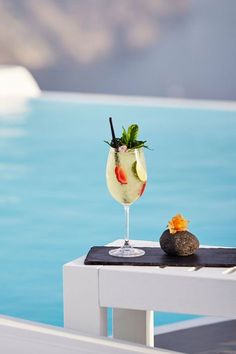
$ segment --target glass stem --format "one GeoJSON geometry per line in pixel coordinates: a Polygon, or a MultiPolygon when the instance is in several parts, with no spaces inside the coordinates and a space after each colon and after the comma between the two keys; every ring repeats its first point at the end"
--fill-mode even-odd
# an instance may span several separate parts
{"type": "Polygon", "coordinates": [[[129,238],[129,205],[124,205],[125,215],[125,234],[124,239],[125,241],[124,246],[126,246],[130,247],[129,238]]]}

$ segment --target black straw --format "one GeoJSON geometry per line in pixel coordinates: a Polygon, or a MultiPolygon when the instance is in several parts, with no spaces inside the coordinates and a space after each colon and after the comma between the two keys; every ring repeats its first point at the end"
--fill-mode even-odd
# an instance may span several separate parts
{"type": "Polygon", "coordinates": [[[115,147],[115,150],[118,151],[118,147],[117,142],[115,135],[114,129],[112,121],[112,117],[109,117],[109,120],[111,131],[113,143],[115,147]]]}

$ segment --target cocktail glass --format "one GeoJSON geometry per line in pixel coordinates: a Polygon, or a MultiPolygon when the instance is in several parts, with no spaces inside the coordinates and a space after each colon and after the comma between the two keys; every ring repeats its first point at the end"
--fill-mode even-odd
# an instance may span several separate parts
{"type": "Polygon", "coordinates": [[[143,148],[131,149],[124,151],[126,152],[118,151],[114,148],[111,148],[108,156],[106,171],[106,180],[109,191],[113,198],[124,206],[125,216],[125,230],[124,243],[122,247],[114,249],[108,252],[110,255],[118,257],[136,257],[144,255],[145,251],[141,249],[132,247],[129,238],[129,213],[130,205],[142,196],[146,186],[147,178],[146,166],[143,148]]]}

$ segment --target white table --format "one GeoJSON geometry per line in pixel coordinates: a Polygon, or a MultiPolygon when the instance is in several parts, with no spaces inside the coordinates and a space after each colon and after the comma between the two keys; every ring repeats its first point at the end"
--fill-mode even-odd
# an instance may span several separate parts
{"type": "MultiPolygon", "coordinates": [[[[93,335],[107,335],[107,308],[113,308],[113,337],[116,338],[153,346],[154,329],[153,316],[153,311],[159,311],[236,318],[236,267],[230,268],[206,268],[170,267],[100,266],[87,266],[83,264],[85,257],[81,257],[64,265],[64,327],[93,335]]],[[[144,241],[133,241],[135,246],[144,247],[155,247],[160,245],[156,242],[144,241]]],[[[121,244],[123,240],[118,240],[109,245],[115,246],[121,244]]]]}

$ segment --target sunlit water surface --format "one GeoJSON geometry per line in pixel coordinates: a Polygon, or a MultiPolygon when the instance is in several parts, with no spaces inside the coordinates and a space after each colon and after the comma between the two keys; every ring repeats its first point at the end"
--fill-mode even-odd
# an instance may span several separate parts
{"type": "MultiPolygon", "coordinates": [[[[62,295],[62,265],[86,253],[91,246],[105,244],[123,236],[123,214],[122,207],[112,199],[107,190],[105,179],[105,170],[108,147],[102,140],[111,139],[107,117],[113,116],[116,130],[119,135],[122,127],[135,122],[140,125],[140,138],[148,141],[151,151],[145,150],[148,172],[148,186],[142,198],[131,207],[131,237],[135,239],[158,240],[169,219],[177,213],[182,213],[190,222],[190,230],[199,237],[202,244],[231,246],[236,246],[236,234],[235,230],[236,212],[236,112],[232,111],[174,108],[166,108],[130,105],[100,104],[44,99],[33,99],[19,109],[12,104],[10,109],[0,111],[0,313],[56,325],[63,326],[62,295]]],[[[157,313],[156,324],[169,323],[193,317],[184,315],[157,313]]]]}

